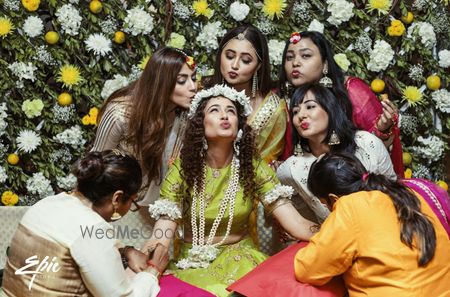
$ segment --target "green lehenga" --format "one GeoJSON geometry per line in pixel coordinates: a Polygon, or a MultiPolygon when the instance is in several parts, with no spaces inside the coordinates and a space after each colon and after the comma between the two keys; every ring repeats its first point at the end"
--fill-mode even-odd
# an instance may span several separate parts
{"type": "MultiPolygon", "coordinates": [[[[181,243],[179,256],[171,262],[169,269],[173,271],[174,275],[182,280],[220,296],[228,296],[226,288],[265,260],[267,256],[258,250],[251,238],[248,236],[235,244],[217,246],[220,254],[205,268],[195,268],[179,269],[176,265],[179,260],[188,258],[188,253],[192,245],[185,242],[181,243]]],[[[150,206],[150,214],[157,219],[162,216],[178,221],[180,226],[184,231],[184,235],[191,235],[191,204],[194,190],[188,187],[182,178],[179,158],[170,168],[161,186],[161,198],[150,206]]],[[[231,169],[230,165],[224,168],[214,169],[206,166],[205,195],[205,237],[207,237],[220,208],[220,204],[225,195],[230,181],[231,169]]],[[[261,198],[262,202],[269,208],[275,204],[290,196],[282,188],[274,172],[264,161],[254,161],[255,183],[256,196],[261,198]]],[[[234,202],[233,220],[229,234],[248,234],[249,219],[253,204],[252,199],[244,197],[243,187],[239,187],[234,202]]],[[[215,236],[225,236],[231,209],[226,209],[215,236]]],[[[198,203],[196,209],[198,216],[199,210],[198,203]]]]}

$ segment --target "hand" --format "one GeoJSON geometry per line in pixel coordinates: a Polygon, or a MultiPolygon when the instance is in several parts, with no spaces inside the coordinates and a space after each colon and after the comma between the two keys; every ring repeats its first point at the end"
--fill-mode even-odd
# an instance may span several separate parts
{"type": "Polygon", "coordinates": [[[169,251],[167,247],[159,243],[155,246],[154,252],[153,250],[152,255],[150,259],[151,261],[161,272],[165,270],[169,262],[169,251]]]}
{"type": "Polygon", "coordinates": [[[377,123],[377,127],[380,132],[384,132],[390,129],[394,123],[394,119],[396,116],[398,112],[397,108],[395,106],[391,101],[387,100],[383,100],[381,103],[383,108],[383,110],[377,123]]]}
{"type": "Polygon", "coordinates": [[[140,250],[147,255],[147,260],[151,252],[153,252],[153,251],[158,243],[158,240],[154,239],[151,239],[144,244],[140,250]]]}
{"type": "Polygon", "coordinates": [[[136,249],[132,248],[128,248],[130,249],[127,249],[125,255],[124,255],[128,262],[128,267],[136,273],[143,271],[147,268],[147,264],[146,262],[148,258],[148,256],[140,251],[136,249]]]}
{"type": "Polygon", "coordinates": [[[270,161],[269,166],[276,172],[278,167],[283,163],[283,161],[279,161],[275,160],[271,162],[270,161]]]}

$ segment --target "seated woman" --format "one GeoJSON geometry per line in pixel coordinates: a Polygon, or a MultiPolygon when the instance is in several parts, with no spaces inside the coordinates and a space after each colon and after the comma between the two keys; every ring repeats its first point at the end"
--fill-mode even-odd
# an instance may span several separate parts
{"type": "Polygon", "coordinates": [[[432,187],[427,189],[428,195],[433,195],[435,200],[428,199],[407,187],[401,182],[393,181],[380,174],[369,173],[360,161],[353,156],[341,153],[327,155],[318,159],[311,169],[307,184],[313,194],[327,201],[328,206],[333,210],[316,235],[312,238],[308,246],[297,252],[295,259],[295,274],[298,281],[319,285],[326,283],[334,276],[342,274],[350,296],[447,296],[450,291],[450,255],[449,251],[450,239],[448,196],[444,191],[435,191],[432,187]]]}
{"type": "MultiPolygon", "coordinates": [[[[161,198],[148,208],[150,213],[157,221],[153,230],[162,230],[164,234],[174,234],[178,225],[183,233],[180,253],[172,267],[176,277],[220,296],[228,296],[225,288],[267,258],[257,250],[248,233],[248,223],[254,200],[259,198],[267,209],[293,237],[300,239],[309,239],[315,229],[313,223],[300,216],[290,202],[291,188],[280,184],[272,169],[262,160],[255,155],[254,138],[251,127],[247,123],[247,117],[251,112],[249,98],[243,93],[224,85],[218,85],[197,93],[191,105],[186,135],[180,157],[170,169],[161,187],[161,198]]],[[[168,247],[171,235],[162,238],[155,233],[153,238],[160,238],[158,241],[168,247]]],[[[154,244],[155,239],[149,243],[154,244]]]]}
{"type": "Polygon", "coordinates": [[[24,216],[12,240],[3,278],[3,291],[9,296],[156,296],[159,291],[158,279],[160,271],[164,270],[169,260],[167,249],[161,245],[157,246],[150,261],[146,255],[131,247],[117,248],[119,243],[114,237],[114,229],[108,222],[118,219],[125,215],[132,206],[137,207],[135,199],[141,186],[142,176],[139,164],[134,158],[116,150],[109,150],[102,152],[91,152],[78,162],[74,170],[77,181],[76,190],[71,193],[63,193],[43,199],[31,207],[24,216]],[[126,262],[137,274],[130,279],[126,276],[124,267],[126,262]]]}
{"type": "Polygon", "coordinates": [[[396,175],[393,169],[392,163],[387,150],[380,139],[368,132],[357,130],[348,118],[331,90],[319,84],[306,84],[296,90],[291,101],[291,120],[293,127],[293,141],[296,153],[278,167],[277,174],[282,184],[292,186],[298,195],[293,200],[294,204],[303,216],[320,223],[328,216],[329,211],[307,188],[306,184],[311,164],[321,155],[328,152],[346,152],[354,154],[365,165],[369,172],[382,174],[392,179],[396,179],[396,175]]]}

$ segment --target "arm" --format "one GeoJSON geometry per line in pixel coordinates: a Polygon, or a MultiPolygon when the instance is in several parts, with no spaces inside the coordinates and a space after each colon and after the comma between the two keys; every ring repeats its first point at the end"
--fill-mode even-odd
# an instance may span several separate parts
{"type": "Polygon", "coordinates": [[[281,205],[274,209],[272,214],[277,220],[281,225],[290,235],[299,240],[309,240],[313,235],[319,231],[321,225],[319,225],[302,217],[290,202],[285,204],[281,205]]]}
{"type": "Polygon", "coordinates": [[[125,113],[125,103],[121,102],[120,103],[110,102],[101,118],[99,125],[97,129],[95,140],[91,151],[102,151],[110,149],[117,148],[118,144],[125,136],[125,128],[126,124],[125,113]]]}
{"type": "Polygon", "coordinates": [[[77,239],[70,247],[70,251],[73,258],[79,268],[80,274],[87,289],[95,296],[105,297],[114,296],[156,296],[160,290],[156,276],[145,270],[136,274],[132,278],[128,278],[123,267],[121,258],[114,239],[108,239],[107,237],[99,238],[94,236],[77,239]]]}
{"type": "Polygon", "coordinates": [[[161,218],[156,221],[152,234],[151,239],[145,243],[141,250],[145,253],[149,255],[149,250],[151,250],[159,243],[165,246],[165,247],[169,247],[171,241],[174,237],[178,224],[174,221],[165,218],[161,218]]]}
{"type": "Polygon", "coordinates": [[[297,280],[314,285],[323,285],[329,281],[335,276],[343,273],[351,267],[357,255],[357,248],[356,238],[358,238],[358,230],[352,219],[353,216],[349,206],[352,201],[348,201],[347,205],[341,205],[339,200],[335,205],[335,209],[326,220],[317,234],[311,238],[310,243],[304,248],[299,250],[296,255],[294,261],[295,276],[297,280]]]}

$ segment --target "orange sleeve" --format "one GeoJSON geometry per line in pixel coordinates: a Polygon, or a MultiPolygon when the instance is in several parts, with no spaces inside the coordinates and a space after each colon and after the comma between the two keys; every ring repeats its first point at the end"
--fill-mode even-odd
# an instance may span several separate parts
{"type": "Polygon", "coordinates": [[[315,285],[323,285],[329,281],[335,276],[343,273],[351,266],[356,254],[356,240],[358,231],[352,219],[352,212],[350,205],[351,199],[340,198],[335,204],[335,208],[323,224],[319,232],[312,237],[308,245],[304,248],[299,250],[296,255],[294,260],[295,276],[298,281],[315,285]]]}

